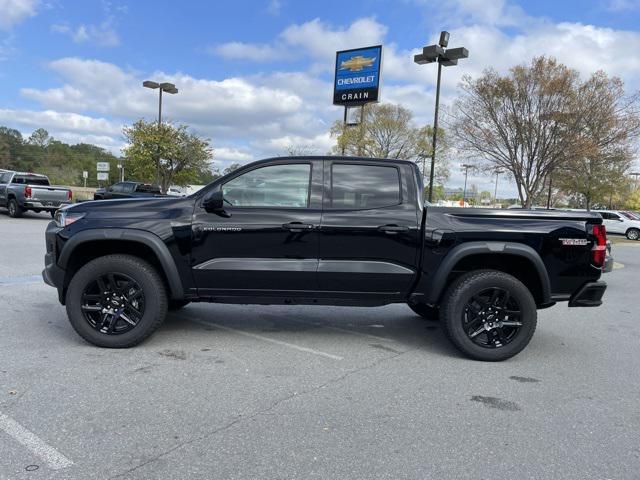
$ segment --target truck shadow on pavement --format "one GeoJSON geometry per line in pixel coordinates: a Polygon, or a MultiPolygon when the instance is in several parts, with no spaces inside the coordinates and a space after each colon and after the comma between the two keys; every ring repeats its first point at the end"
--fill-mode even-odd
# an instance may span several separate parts
{"type": "Polygon", "coordinates": [[[171,312],[163,325],[153,336],[169,343],[172,336],[196,332],[199,337],[207,337],[211,334],[209,341],[219,339],[221,335],[227,340],[244,335],[252,336],[258,343],[262,337],[266,341],[286,342],[292,344],[340,353],[352,349],[371,349],[396,353],[403,353],[410,350],[427,350],[441,355],[462,358],[446,338],[438,322],[426,320],[414,314],[407,308],[398,305],[383,307],[363,308],[306,306],[272,306],[205,304],[191,304],[178,312],[171,312]]]}

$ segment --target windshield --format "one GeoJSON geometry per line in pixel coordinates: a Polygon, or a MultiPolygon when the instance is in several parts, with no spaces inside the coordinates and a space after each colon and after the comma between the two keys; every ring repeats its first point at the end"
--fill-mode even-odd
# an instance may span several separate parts
{"type": "Polygon", "coordinates": [[[620,211],[621,215],[622,215],[628,219],[633,220],[640,220],[640,216],[632,212],[624,211],[620,211]]]}

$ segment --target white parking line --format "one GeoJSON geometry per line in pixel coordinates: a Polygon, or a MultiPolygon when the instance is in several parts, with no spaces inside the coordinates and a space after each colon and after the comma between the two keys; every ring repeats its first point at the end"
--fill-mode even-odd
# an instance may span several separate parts
{"type": "Polygon", "coordinates": [[[43,460],[52,469],[56,470],[71,466],[73,462],[60,453],[37,436],[14,420],[0,412],[0,430],[2,430],[43,460]]]}
{"type": "Polygon", "coordinates": [[[249,337],[282,346],[290,348],[295,350],[320,356],[334,360],[343,360],[343,357],[318,350],[302,346],[260,335],[236,329],[222,325],[193,318],[184,318],[187,320],[202,325],[215,327],[249,337]]]}

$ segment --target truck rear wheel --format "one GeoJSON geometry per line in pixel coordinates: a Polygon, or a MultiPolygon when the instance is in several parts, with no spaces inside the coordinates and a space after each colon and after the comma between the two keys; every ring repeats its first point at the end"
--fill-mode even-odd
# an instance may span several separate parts
{"type": "Polygon", "coordinates": [[[490,270],[468,272],[459,278],[448,288],[441,306],[441,315],[447,336],[462,353],[471,358],[484,361],[502,361],[515,355],[526,347],[534,334],[537,322],[537,310],[534,298],[526,286],[516,278],[503,272],[490,270]]]}
{"type": "Polygon", "coordinates": [[[137,345],[151,335],[163,322],[167,313],[167,296],[164,284],[157,271],[151,265],[137,257],[126,255],[108,255],[91,261],[82,267],[73,277],[69,285],[66,296],[66,304],[69,320],[76,332],[88,342],[101,347],[112,348],[125,348],[137,345]]]}
{"type": "Polygon", "coordinates": [[[15,198],[11,198],[8,203],[8,208],[9,216],[13,218],[19,218],[23,215],[23,210],[20,206],[15,198]]]}
{"type": "Polygon", "coordinates": [[[417,314],[425,319],[433,321],[439,321],[439,308],[434,306],[430,306],[425,304],[419,303],[413,304],[408,302],[408,305],[411,309],[413,311],[417,314]]]}

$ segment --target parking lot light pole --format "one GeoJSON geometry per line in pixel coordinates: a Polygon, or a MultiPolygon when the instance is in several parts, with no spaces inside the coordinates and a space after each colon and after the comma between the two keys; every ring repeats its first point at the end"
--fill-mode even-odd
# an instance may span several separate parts
{"type": "Polygon", "coordinates": [[[421,65],[436,62],[438,63],[435,106],[432,146],[432,155],[430,169],[429,181],[428,202],[432,201],[433,186],[435,165],[437,138],[440,90],[441,80],[441,70],[442,66],[452,66],[457,65],[458,59],[468,58],[468,50],[462,47],[447,49],[450,33],[442,30],[438,45],[434,45],[424,46],[421,54],[414,55],[414,63],[421,65]]]}
{"type": "Polygon", "coordinates": [[[467,184],[468,170],[473,166],[470,164],[462,164],[463,169],[464,167],[465,173],[465,177],[463,193],[463,208],[465,207],[466,199],[466,190],[467,184]]]}
{"type": "Polygon", "coordinates": [[[499,174],[504,173],[503,170],[499,169],[496,169],[495,171],[496,177],[494,195],[494,204],[497,203],[497,196],[498,180],[499,174]]]}
{"type": "MultiPolygon", "coordinates": [[[[178,93],[178,90],[174,84],[167,82],[160,83],[148,80],[143,82],[143,87],[154,89],[159,89],[158,119],[158,129],[159,135],[161,130],[162,122],[162,96],[163,92],[174,94],[178,93]]],[[[159,150],[160,144],[158,144],[157,174],[156,181],[157,184],[160,185],[160,154],[159,150]]]]}

